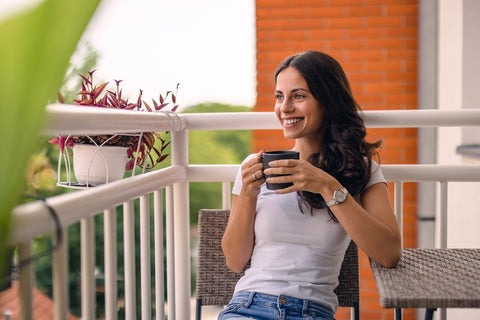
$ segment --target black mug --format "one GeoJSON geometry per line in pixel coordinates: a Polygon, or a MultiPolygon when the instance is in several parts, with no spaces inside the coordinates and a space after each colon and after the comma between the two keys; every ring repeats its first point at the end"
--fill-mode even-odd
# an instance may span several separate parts
{"type": "MultiPolygon", "coordinates": [[[[263,166],[264,164],[264,170],[270,168],[268,163],[275,160],[288,159],[299,159],[299,152],[287,150],[288,151],[276,151],[264,152],[262,156],[263,166]]],[[[271,190],[281,189],[286,188],[294,184],[290,182],[286,183],[267,183],[267,188],[271,190]]],[[[265,175],[265,178],[271,177],[282,176],[284,175],[265,175]]]]}

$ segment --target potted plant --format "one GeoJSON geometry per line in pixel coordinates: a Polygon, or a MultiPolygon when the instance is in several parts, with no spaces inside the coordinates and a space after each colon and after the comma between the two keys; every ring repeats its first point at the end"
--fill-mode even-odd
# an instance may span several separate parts
{"type": "MultiPolygon", "coordinates": [[[[65,157],[65,147],[73,147],[73,166],[76,178],[79,184],[89,186],[110,182],[122,178],[126,170],[132,170],[137,166],[147,169],[151,169],[167,158],[166,148],[171,143],[158,132],[141,132],[143,133],[127,134],[56,137],[48,142],[59,145],[61,156],[65,157]],[[79,164],[84,158],[85,166],[79,164]]],[[[108,81],[95,86],[93,79],[94,69],[86,76],[82,75],[81,90],[78,94],[80,99],[74,99],[74,104],[80,106],[88,106],[149,112],[157,112],[171,106],[170,111],[175,112],[178,107],[176,103],[176,92],[168,91],[164,96],[160,93],[158,101],[152,99],[152,106],[142,99],[143,90],[139,90],[139,94],[135,102],[129,102],[123,95],[120,85],[123,80],[115,80],[115,87],[113,91],[107,89],[108,81]]],[[[60,103],[65,103],[65,97],[59,92],[57,99],[60,103]]],[[[66,180],[70,180],[68,171],[66,180]]],[[[164,135],[169,133],[164,131],[164,135]]]]}

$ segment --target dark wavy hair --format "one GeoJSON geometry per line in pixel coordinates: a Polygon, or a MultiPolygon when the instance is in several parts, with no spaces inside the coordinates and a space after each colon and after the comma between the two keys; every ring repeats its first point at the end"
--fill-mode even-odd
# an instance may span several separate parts
{"type": "MultiPolygon", "coordinates": [[[[372,157],[377,154],[382,143],[381,139],[372,143],[366,141],[366,128],[363,121],[358,112],[360,107],[353,97],[348,80],[340,64],[332,57],[324,53],[316,51],[308,51],[288,57],[280,64],[275,72],[275,83],[279,73],[289,67],[295,68],[304,78],[311,93],[324,110],[324,134],[323,139],[318,141],[321,151],[310,156],[308,161],[317,167],[322,169],[334,177],[353,195],[361,193],[365,188],[371,176],[371,165],[372,157]]],[[[310,206],[311,212],[315,209],[326,208],[326,202],[320,194],[303,191],[298,191],[301,211],[305,202],[310,206]]],[[[337,221],[331,210],[327,208],[331,217],[337,221]]]]}

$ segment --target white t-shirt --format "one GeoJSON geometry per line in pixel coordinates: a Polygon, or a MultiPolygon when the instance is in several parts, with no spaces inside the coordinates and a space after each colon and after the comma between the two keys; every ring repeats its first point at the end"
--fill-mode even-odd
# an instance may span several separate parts
{"type": "MultiPolygon", "coordinates": [[[[329,307],[334,313],[338,308],[338,300],[334,290],[338,285],[338,277],[345,253],[351,239],[340,224],[332,220],[326,209],[316,209],[310,215],[310,208],[304,207],[303,214],[299,208],[299,200],[296,192],[285,194],[277,194],[272,190],[267,190],[265,182],[261,187],[257,202],[255,224],[255,242],[250,267],[245,271],[245,275],[237,282],[235,292],[246,291],[253,291],[273,295],[285,295],[308,300],[329,307]]],[[[386,182],[378,164],[372,161],[372,175],[367,187],[380,182],[386,182]]],[[[239,194],[242,187],[241,173],[239,172],[234,183],[233,194],[239,194]]],[[[355,196],[356,201],[360,202],[359,197],[355,196]]]]}

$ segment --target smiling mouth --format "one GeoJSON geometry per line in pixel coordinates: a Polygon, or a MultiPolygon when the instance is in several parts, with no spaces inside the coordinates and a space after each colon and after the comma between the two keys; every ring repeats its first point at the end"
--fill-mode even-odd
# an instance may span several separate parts
{"type": "Polygon", "coordinates": [[[289,119],[284,119],[284,121],[283,119],[284,125],[292,125],[297,123],[303,120],[303,118],[291,118],[289,119]]]}

